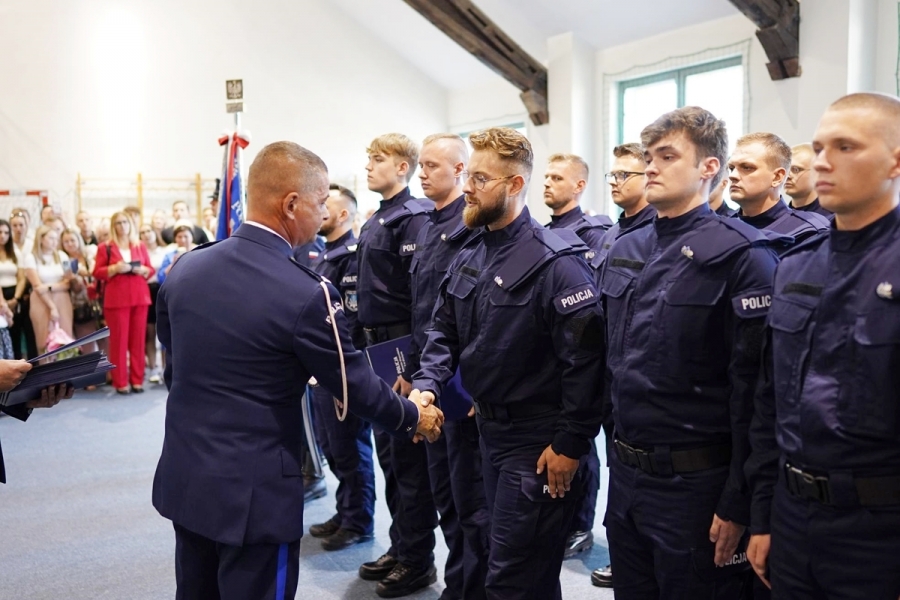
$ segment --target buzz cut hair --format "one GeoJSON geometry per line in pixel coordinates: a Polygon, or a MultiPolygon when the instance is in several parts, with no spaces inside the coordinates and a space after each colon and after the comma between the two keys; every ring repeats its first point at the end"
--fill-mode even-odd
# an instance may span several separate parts
{"type": "Polygon", "coordinates": [[[782,168],[786,171],[790,170],[791,163],[792,151],[790,147],[781,137],[775,134],[767,132],[755,132],[743,136],[738,139],[736,143],[736,147],[757,143],[762,144],[766,150],[767,156],[767,160],[770,166],[776,168],[782,168]]]}
{"type": "Polygon", "coordinates": [[[458,153],[457,157],[461,162],[466,163],[468,162],[468,148],[463,138],[457,134],[451,133],[436,133],[428,136],[423,140],[422,145],[423,148],[429,144],[443,140],[448,140],[454,143],[457,147],[458,153]]]}
{"type": "Polygon", "coordinates": [[[882,119],[877,128],[883,140],[891,146],[900,145],[900,98],[893,95],[875,92],[861,92],[849,94],[838,99],[829,106],[828,110],[853,109],[869,109],[877,112],[882,119]]]}
{"type": "Polygon", "coordinates": [[[355,194],[348,188],[342,185],[336,183],[332,183],[328,186],[330,191],[338,191],[340,196],[344,199],[351,213],[354,214],[357,212],[358,204],[355,194]]]}
{"type": "Polygon", "coordinates": [[[792,160],[796,155],[806,153],[810,155],[814,155],[815,153],[812,144],[807,142],[796,145],[791,148],[792,154],[792,160]]]}
{"type": "MultiPolygon", "coordinates": [[[[641,131],[641,141],[644,148],[649,148],[669,135],[682,133],[691,141],[695,148],[697,165],[706,157],[716,157],[722,166],[726,163],[728,154],[728,138],[726,124],[706,109],[694,106],[687,106],[665,113],[641,131]]],[[[720,182],[725,170],[721,168],[711,179],[711,189],[720,182]]]]}
{"type": "Polygon", "coordinates": [[[613,150],[613,154],[615,158],[630,157],[637,159],[643,162],[644,160],[644,149],[640,143],[631,142],[615,146],[613,150]]]}
{"type": "Polygon", "coordinates": [[[532,174],[534,157],[531,144],[525,136],[514,129],[507,127],[494,127],[474,132],[469,135],[469,141],[475,151],[488,151],[497,154],[501,161],[512,166],[517,172],[528,180],[532,174]]]}
{"type": "Polygon", "coordinates": [[[420,149],[417,143],[404,134],[396,133],[389,133],[377,137],[370,143],[366,150],[368,154],[381,154],[392,157],[401,159],[408,163],[408,170],[406,175],[407,183],[411,180],[418,164],[418,161],[420,149]]]}
{"type": "Polygon", "coordinates": [[[565,162],[575,165],[579,168],[580,172],[581,178],[587,181],[589,177],[589,167],[586,161],[581,157],[575,154],[567,153],[553,153],[548,159],[548,163],[565,162]]]}

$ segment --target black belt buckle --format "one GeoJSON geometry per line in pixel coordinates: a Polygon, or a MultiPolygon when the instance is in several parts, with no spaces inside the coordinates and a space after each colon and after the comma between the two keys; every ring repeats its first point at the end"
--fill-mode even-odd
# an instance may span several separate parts
{"type": "Polygon", "coordinates": [[[634,448],[618,439],[613,441],[619,451],[619,456],[627,465],[636,467],[649,474],[657,473],[653,466],[650,453],[639,449],[634,448]]]}
{"type": "Polygon", "coordinates": [[[476,414],[484,419],[494,419],[495,417],[493,409],[489,403],[480,402],[475,399],[474,404],[476,414]]]}
{"type": "Polygon", "coordinates": [[[787,463],[785,465],[788,483],[788,489],[794,494],[803,498],[815,500],[823,504],[831,504],[832,500],[828,478],[809,474],[787,463]]]}

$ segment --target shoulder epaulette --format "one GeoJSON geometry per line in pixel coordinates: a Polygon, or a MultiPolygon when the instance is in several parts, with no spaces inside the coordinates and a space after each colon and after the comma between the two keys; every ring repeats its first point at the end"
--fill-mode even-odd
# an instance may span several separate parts
{"type": "Polygon", "coordinates": [[[792,214],[799,219],[802,220],[815,228],[819,232],[824,232],[830,230],[830,221],[825,217],[818,213],[810,211],[792,210],[792,214]]]}
{"type": "Polygon", "coordinates": [[[814,235],[796,244],[781,255],[782,260],[787,257],[804,251],[815,250],[830,237],[826,235],[814,235]]]}
{"type": "Polygon", "coordinates": [[[452,241],[456,241],[464,237],[472,232],[464,223],[461,219],[456,228],[448,235],[448,239],[452,241]]]}
{"type": "Polygon", "coordinates": [[[224,240],[213,240],[215,241],[210,241],[203,244],[198,245],[194,247],[191,251],[195,251],[208,248],[213,246],[219,243],[224,240]]]}
{"type": "Polygon", "coordinates": [[[591,228],[597,227],[605,229],[608,229],[613,226],[614,223],[608,215],[586,215],[583,217],[583,221],[587,222],[591,228]]]}
{"type": "Polygon", "coordinates": [[[494,279],[495,283],[504,290],[511,291],[524,283],[544,264],[553,257],[571,247],[567,244],[553,232],[545,229],[531,229],[523,238],[517,247],[514,257],[506,261],[498,271],[494,279]]]}
{"type": "Polygon", "coordinates": [[[577,252],[582,252],[590,249],[578,235],[575,231],[565,228],[560,228],[553,230],[544,228],[535,229],[536,238],[556,254],[564,252],[571,249],[577,252]]]}
{"type": "Polygon", "coordinates": [[[356,250],[356,243],[348,245],[343,245],[326,252],[322,256],[323,260],[331,262],[345,256],[353,254],[356,250]]]}
{"type": "Polygon", "coordinates": [[[767,236],[754,227],[745,223],[739,219],[720,219],[710,219],[706,224],[695,230],[694,234],[688,237],[682,251],[687,256],[696,262],[703,265],[712,265],[727,259],[736,252],[754,245],[765,245],[769,243],[767,236]]]}
{"type": "Polygon", "coordinates": [[[317,282],[323,281],[330,283],[328,279],[317,273],[312,269],[302,264],[292,257],[290,257],[289,261],[301,270],[309,275],[317,282]]]}

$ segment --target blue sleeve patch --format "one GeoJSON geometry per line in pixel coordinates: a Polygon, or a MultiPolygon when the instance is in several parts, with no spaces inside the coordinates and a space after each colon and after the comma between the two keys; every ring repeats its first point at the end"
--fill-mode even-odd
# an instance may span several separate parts
{"type": "Polygon", "coordinates": [[[594,286],[587,283],[566,290],[554,298],[554,304],[558,313],[563,314],[568,314],[587,306],[595,304],[597,300],[598,294],[594,286]]]}
{"type": "Polygon", "coordinates": [[[745,319],[761,317],[766,316],[771,305],[772,301],[772,292],[771,288],[764,288],[746,292],[732,298],[733,309],[738,317],[745,319]]]}

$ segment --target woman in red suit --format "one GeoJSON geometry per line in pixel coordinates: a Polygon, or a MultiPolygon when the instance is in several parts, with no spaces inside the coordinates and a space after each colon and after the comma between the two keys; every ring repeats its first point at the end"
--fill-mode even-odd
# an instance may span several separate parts
{"type": "Polygon", "coordinates": [[[104,282],[104,314],[109,330],[110,361],[118,367],[112,373],[113,384],[118,394],[129,394],[129,379],[133,393],[142,393],[145,363],[144,346],[148,308],[151,302],[147,280],[154,273],[146,246],[138,240],[137,229],[126,212],[116,212],[111,220],[112,229],[109,241],[99,246],[93,274],[96,280],[104,282]],[[130,369],[126,359],[130,353],[130,369]]]}

